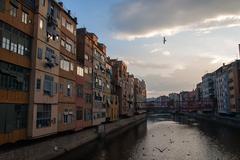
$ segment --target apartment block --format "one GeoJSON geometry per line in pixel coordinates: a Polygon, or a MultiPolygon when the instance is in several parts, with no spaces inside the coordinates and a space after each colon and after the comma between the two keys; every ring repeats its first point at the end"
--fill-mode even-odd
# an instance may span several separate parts
{"type": "Polygon", "coordinates": [[[134,78],[134,106],[136,111],[144,107],[144,103],[146,100],[146,85],[144,80],[139,80],[138,78],[134,78]]]}
{"type": "Polygon", "coordinates": [[[84,86],[85,82],[84,75],[84,65],[80,63],[78,63],[77,66],[76,87],[77,91],[76,92],[76,126],[75,130],[79,130],[89,126],[91,125],[91,120],[89,125],[88,123],[87,125],[87,121],[85,121],[84,116],[84,109],[87,109],[85,108],[84,91],[84,86]]]}
{"type": "Polygon", "coordinates": [[[134,75],[127,73],[126,88],[126,90],[127,94],[126,92],[127,97],[125,98],[127,98],[128,108],[128,116],[133,116],[136,111],[136,108],[134,106],[134,75]]]}
{"type": "Polygon", "coordinates": [[[31,58],[35,55],[32,47],[34,32],[34,10],[35,2],[34,0],[30,1],[22,0],[17,1],[11,0],[1,0],[0,3],[0,144],[8,143],[12,143],[17,141],[27,139],[27,114],[29,111],[30,80],[31,76],[31,58]]]}
{"type": "Polygon", "coordinates": [[[59,132],[74,129],[75,125],[74,115],[75,111],[75,93],[73,89],[75,85],[76,68],[75,64],[76,58],[76,49],[75,45],[76,41],[76,29],[77,19],[72,17],[70,11],[65,10],[62,3],[58,3],[54,0],[40,0],[36,5],[36,9],[34,21],[34,40],[33,45],[35,54],[32,58],[32,71],[30,105],[31,104],[29,113],[28,132],[30,137],[35,138],[45,136],[59,132]]]}
{"type": "Polygon", "coordinates": [[[230,111],[229,104],[229,79],[228,66],[224,65],[215,71],[215,89],[216,97],[217,101],[218,113],[229,113],[230,111]]]}
{"type": "Polygon", "coordinates": [[[104,91],[105,99],[104,97],[105,102],[106,114],[106,121],[114,121],[118,120],[118,112],[119,108],[118,104],[119,104],[117,95],[113,93],[113,89],[112,80],[113,76],[112,67],[110,61],[110,57],[107,57],[106,62],[106,70],[105,74],[106,84],[104,87],[104,91]]]}
{"type": "Polygon", "coordinates": [[[91,32],[91,36],[92,38],[94,43],[93,48],[94,53],[93,54],[93,96],[94,94],[93,103],[93,125],[98,125],[106,121],[106,102],[110,95],[109,96],[110,87],[109,85],[107,86],[106,75],[106,46],[103,44],[98,42],[98,39],[96,35],[92,33],[91,32]],[[109,88],[105,90],[105,86],[109,88]]]}
{"type": "Polygon", "coordinates": [[[82,127],[89,127],[92,125],[92,121],[93,101],[93,72],[92,74],[93,66],[93,42],[91,37],[87,31],[86,28],[80,28],[82,29],[77,29],[77,61],[81,66],[82,64],[82,69],[80,69],[79,67],[79,72],[82,72],[81,70],[83,69],[83,72],[84,73],[77,73],[82,75],[84,83],[83,84],[83,98],[84,100],[82,108],[83,112],[83,122],[82,127]]]}
{"type": "Polygon", "coordinates": [[[230,101],[230,112],[233,113],[239,113],[240,111],[240,60],[237,60],[229,64],[229,71],[228,69],[229,75],[229,81],[228,81],[230,101]]]}
{"type": "Polygon", "coordinates": [[[216,83],[215,86],[217,102],[218,107],[218,111],[219,113],[230,114],[235,114],[239,112],[240,92],[239,88],[240,78],[239,80],[240,72],[240,61],[238,60],[235,61],[227,65],[224,64],[224,65],[217,70],[215,72],[216,80],[215,78],[216,83]]]}
{"type": "Polygon", "coordinates": [[[179,103],[180,100],[180,97],[178,93],[170,93],[169,96],[169,107],[177,109],[179,108],[180,101],[179,103]]]}
{"type": "Polygon", "coordinates": [[[127,76],[127,68],[126,64],[122,61],[120,61],[116,59],[111,59],[110,61],[112,66],[113,72],[113,93],[117,95],[119,100],[119,116],[124,117],[124,116],[128,116],[129,108],[127,100],[126,82],[127,76]]]}

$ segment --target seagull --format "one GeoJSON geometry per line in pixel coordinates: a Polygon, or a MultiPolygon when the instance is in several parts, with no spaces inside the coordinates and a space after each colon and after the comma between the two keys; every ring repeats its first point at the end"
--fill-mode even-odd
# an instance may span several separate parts
{"type": "Polygon", "coordinates": [[[163,44],[166,44],[167,40],[166,41],[166,37],[163,37],[163,44]]]}

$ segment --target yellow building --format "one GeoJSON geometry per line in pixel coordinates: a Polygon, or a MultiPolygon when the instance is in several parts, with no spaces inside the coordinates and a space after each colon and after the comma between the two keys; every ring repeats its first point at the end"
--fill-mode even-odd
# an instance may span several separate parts
{"type": "Polygon", "coordinates": [[[119,119],[119,113],[118,115],[119,110],[119,106],[118,97],[116,95],[112,95],[109,97],[111,97],[109,101],[107,103],[107,121],[115,121],[119,119]]]}

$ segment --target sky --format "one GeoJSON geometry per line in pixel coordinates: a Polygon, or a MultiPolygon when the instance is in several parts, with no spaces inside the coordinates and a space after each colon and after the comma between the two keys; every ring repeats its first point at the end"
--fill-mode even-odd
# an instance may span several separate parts
{"type": "Polygon", "coordinates": [[[228,63],[238,58],[239,54],[238,44],[240,43],[240,0],[63,0],[65,6],[72,11],[73,15],[78,18],[78,27],[86,27],[89,32],[93,32],[97,34],[101,43],[107,44],[107,54],[112,58],[117,58],[126,62],[129,72],[134,74],[137,77],[146,81],[148,98],[152,97],[156,97],[174,92],[193,90],[204,74],[214,71],[224,63],[228,63]],[[164,35],[167,40],[165,45],[162,43],[164,35]]]}

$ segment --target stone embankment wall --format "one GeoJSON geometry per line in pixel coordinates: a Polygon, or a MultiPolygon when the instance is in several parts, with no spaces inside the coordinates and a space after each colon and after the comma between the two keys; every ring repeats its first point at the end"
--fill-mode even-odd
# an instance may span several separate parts
{"type": "Polygon", "coordinates": [[[30,145],[22,147],[2,153],[0,155],[0,160],[49,160],[67,152],[68,151],[76,148],[82,146],[82,145],[95,140],[100,137],[111,135],[110,133],[112,133],[116,131],[125,130],[130,128],[146,120],[146,116],[147,115],[143,114],[142,115],[138,115],[130,118],[120,120],[109,124],[105,124],[96,128],[87,129],[73,134],[66,135],[59,137],[52,138],[45,141],[30,145]]]}

